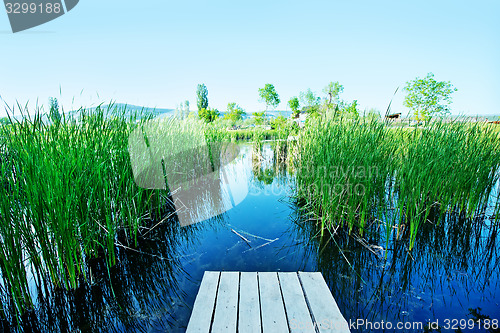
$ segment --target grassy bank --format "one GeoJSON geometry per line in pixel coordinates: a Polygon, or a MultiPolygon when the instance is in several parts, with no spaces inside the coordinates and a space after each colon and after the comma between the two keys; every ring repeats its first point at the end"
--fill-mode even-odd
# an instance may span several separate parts
{"type": "Polygon", "coordinates": [[[363,235],[371,224],[382,226],[387,240],[392,236],[398,238],[404,235],[409,239],[409,249],[413,247],[419,227],[426,222],[431,210],[437,208],[441,214],[452,211],[470,218],[483,212],[493,187],[497,181],[500,162],[500,141],[492,128],[479,124],[459,122],[448,123],[434,122],[416,129],[386,127],[382,122],[362,120],[340,121],[317,119],[300,133],[298,144],[297,196],[314,214],[323,229],[333,230],[338,227],[344,227],[363,235]]]}
{"type": "Polygon", "coordinates": [[[288,136],[297,132],[296,128],[290,121],[277,128],[269,129],[261,127],[257,127],[231,130],[221,127],[210,125],[207,126],[207,130],[210,131],[212,136],[216,136],[220,141],[230,141],[234,142],[238,141],[257,142],[268,140],[286,140],[288,136]]]}

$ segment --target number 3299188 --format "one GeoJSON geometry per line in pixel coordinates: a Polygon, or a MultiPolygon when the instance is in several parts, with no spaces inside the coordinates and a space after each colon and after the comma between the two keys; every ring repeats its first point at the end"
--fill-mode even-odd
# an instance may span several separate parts
{"type": "Polygon", "coordinates": [[[38,4],[36,3],[25,2],[21,3],[17,2],[15,3],[5,3],[7,14],[25,14],[29,13],[34,14],[36,13],[41,14],[43,13],[48,14],[58,14],[62,12],[61,3],[50,3],[50,2],[38,4]]]}
{"type": "Polygon", "coordinates": [[[444,322],[443,328],[447,330],[451,329],[454,330],[459,330],[472,329],[476,328],[490,330],[490,329],[497,330],[499,327],[499,319],[493,319],[485,318],[477,321],[472,319],[467,320],[465,319],[457,320],[459,319],[445,319],[444,322]]]}

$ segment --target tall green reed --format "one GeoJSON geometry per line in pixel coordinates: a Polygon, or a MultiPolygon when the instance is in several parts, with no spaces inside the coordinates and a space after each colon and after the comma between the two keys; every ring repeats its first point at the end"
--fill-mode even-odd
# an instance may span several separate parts
{"type": "MultiPolygon", "coordinates": [[[[94,257],[104,258],[109,266],[116,264],[116,240],[120,236],[130,243],[135,243],[138,229],[145,216],[158,209],[162,203],[162,191],[140,189],[134,182],[127,146],[128,135],[139,123],[147,120],[149,115],[128,114],[126,109],[98,107],[94,110],[82,110],[71,116],[66,115],[59,123],[49,123],[37,109],[33,115],[18,121],[11,117],[11,124],[0,128],[0,171],[2,175],[2,183],[0,187],[0,265],[4,288],[2,297],[14,300],[15,310],[19,313],[33,305],[28,276],[33,274],[37,289],[49,285],[58,288],[75,288],[82,277],[86,281],[89,277],[88,259],[94,257]]],[[[22,108],[26,116],[29,110],[22,108]]]]}
{"type": "Polygon", "coordinates": [[[374,121],[365,122],[361,120],[337,121],[321,119],[312,120],[307,127],[300,133],[298,140],[298,159],[297,176],[298,194],[307,201],[309,207],[315,211],[320,219],[322,227],[347,226],[351,232],[356,227],[362,235],[366,224],[371,215],[371,210],[374,204],[383,198],[387,176],[392,173],[393,163],[391,162],[395,148],[390,142],[390,134],[381,123],[374,121]]]}
{"type": "Polygon", "coordinates": [[[470,218],[484,209],[493,188],[497,182],[500,163],[500,141],[491,129],[482,125],[457,121],[449,123],[436,121],[419,128],[392,128],[374,120],[335,120],[323,118],[311,121],[298,137],[298,152],[297,195],[316,215],[323,229],[334,230],[338,227],[347,227],[350,233],[356,230],[362,236],[369,225],[374,223],[385,226],[385,238],[387,242],[394,232],[408,235],[410,250],[414,245],[419,226],[426,221],[432,208],[437,208],[441,215],[448,211],[457,211],[470,218]]]}
{"type": "Polygon", "coordinates": [[[432,207],[437,206],[442,215],[447,211],[455,211],[471,218],[484,208],[495,184],[498,180],[498,171],[500,164],[500,141],[493,135],[491,129],[480,124],[455,121],[450,123],[435,121],[422,128],[418,128],[405,134],[402,142],[403,148],[398,159],[395,185],[393,189],[397,194],[399,214],[410,228],[410,248],[414,245],[416,233],[421,223],[426,221],[432,207]]]}

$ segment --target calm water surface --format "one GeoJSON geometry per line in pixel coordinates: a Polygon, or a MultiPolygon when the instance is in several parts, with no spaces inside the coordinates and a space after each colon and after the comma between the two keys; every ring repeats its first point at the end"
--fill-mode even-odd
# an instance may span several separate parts
{"type": "MultiPolygon", "coordinates": [[[[81,332],[184,332],[187,325],[191,311],[204,271],[320,271],[325,278],[345,318],[349,321],[363,320],[372,323],[355,327],[352,332],[425,332],[419,325],[438,322],[441,332],[498,332],[500,331],[479,329],[476,323],[473,329],[446,329],[448,320],[466,321],[481,318],[500,319],[499,240],[497,236],[498,227],[494,228],[486,216],[474,222],[451,215],[437,226],[428,223],[420,231],[416,246],[410,255],[405,241],[385,243],[378,237],[365,236],[364,240],[356,239],[340,231],[334,238],[325,235],[321,237],[306,211],[301,210],[293,199],[294,172],[288,172],[285,166],[275,162],[272,146],[268,143],[259,151],[245,144],[233,166],[240,191],[249,193],[240,204],[219,216],[182,228],[173,216],[139,240],[139,250],[120,248],[117,265],[110,270],[111,283],[105,266],[97,261],[92,263],[92,282],[70,292],[56,291],[50,299],[40,299],[36,309],[24,317],[24,331],[81,332]],[[398,322],[406,324],[406,329],[394,329],[398,322]],[[375,327],[384,320],[385,329],[375,327]],[[249,240],[248,244],[238,234],[249,240]],[[388,330],[388,322],[394,327],[388,330]]],[[[14,330],[4,326],[5,331],[14,330]]]]}

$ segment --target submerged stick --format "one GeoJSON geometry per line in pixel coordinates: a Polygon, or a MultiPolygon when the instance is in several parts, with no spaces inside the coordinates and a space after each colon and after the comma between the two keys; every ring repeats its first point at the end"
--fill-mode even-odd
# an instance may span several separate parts
{"type": "Polygon", "coordinates": [[[141,236],[145,236],[158,226],[163,223],[172,216],[177,213],[178,210],[176,210],[165,217],[156,224],[141,236]]]}
{"type": "MultiPolygon", "coordinates": [[[[239,232],[242,234],[252,237],[260,239],[267,241],[271,241],[273,240],[269,239],[255,235],[245,231],[240,230],[239,232]]],[[[229,224],[228,226],[230,226],[229,224]]]]}
{"type": "Polygon", "coordinates": [[[250,242],[243,236],[237,232],[235,230],[231,228],[231,231],[237,235],[247,243],[247,245],[251,248],[250,242]]]}
{"type": "Polygon", "coordinates": [[[161,260],[165,260],[172,261],[173,259],[163,257],[163,256],[156,255],[154,254],[148,253],[126,246],[122,244],[118,241],[117,242],[116,240],[115,245],[122,248],[126,250],[128,250],[141,254],[146,255],[157,258],[161,260]]]}
{"type": "Polygon", "coordinates": [[[256,250],[272,243],[280,239],[278,238],[275,239],[270,241],[255,248],[249,249],[244,251],[243,253],[253,250],[256,250]]]}

